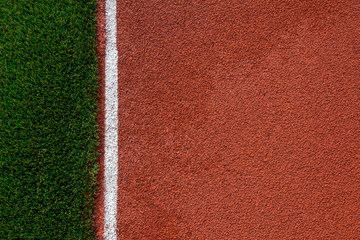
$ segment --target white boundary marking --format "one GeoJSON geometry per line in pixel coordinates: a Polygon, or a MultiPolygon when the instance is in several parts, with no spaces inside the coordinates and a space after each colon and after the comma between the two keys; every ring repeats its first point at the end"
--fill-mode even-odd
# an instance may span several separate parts
{"type": "Polygon", "coordinates": [[[118,178],[118,57],[116,33],[117,33],[116,14],[116,0],[106,0],[106,45],[105,68],[105,153],[104,162],[105,168],[104,172],[105,182],[104,205],[104,240],[116,240],[117,238],[116,232],[117,212],[117,190],[118,186],[117,182],[118,178]]]}

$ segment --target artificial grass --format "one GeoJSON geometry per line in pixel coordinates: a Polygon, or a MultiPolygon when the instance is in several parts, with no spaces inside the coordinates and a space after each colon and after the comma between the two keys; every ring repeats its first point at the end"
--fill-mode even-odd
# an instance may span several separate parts
{"type": "Polygon", "coordinates": [[[95,0],[1,0],[0,5],[0,239],[93,239],[92,220],[92,211],[95,189],[97,131],[96,117],[97,107],[97,78],[95,0]]]}

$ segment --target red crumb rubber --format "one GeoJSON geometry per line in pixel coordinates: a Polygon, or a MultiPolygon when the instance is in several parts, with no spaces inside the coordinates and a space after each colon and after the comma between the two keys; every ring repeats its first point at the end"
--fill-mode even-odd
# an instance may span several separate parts
{"type": "Polygon", "coordinates": [[[104,222],[104,192],[105,188],[104,181],[104,158],[105,130],[105,63],[106,45],[105,22],[105,0],[98,0],[96,18],[97,16],[97,28],[96,32],[97,40],[97,53],[98,59],[99,79],[98,100],[99,110],[97,114],[97,120],[99,127],[99,145],[97,148],[99,155],[98,157],[99,171],[97,175],[97,192],[95,198],[94,220],[95,238],[97,240],[103,240],[104,222]]]}
{"type": "Polygon", "coordinates": [[[354,0],[311,0],[307,1],[251,0],[174,0],[138,0],[134,1],[118,1],[119,99],[119,160],[118,235],[119,239],[312,239],[360,239],[360,36],[360,3],[354,0]]]}

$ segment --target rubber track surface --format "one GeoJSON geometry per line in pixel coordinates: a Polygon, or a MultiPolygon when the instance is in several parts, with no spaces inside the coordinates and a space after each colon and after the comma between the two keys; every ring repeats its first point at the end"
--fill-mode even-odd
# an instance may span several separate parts
{"type": "Polygon", "coordinates": [[[334,1],[330,0],[288,1],[271,0],[183,1],[138,0],[134,1],[118,1],[119,95],[119,172],[118,237],[122,239],[358,239],[360,235],[360,120],[359,23],[360,6],[358,1],[334,1]]]}

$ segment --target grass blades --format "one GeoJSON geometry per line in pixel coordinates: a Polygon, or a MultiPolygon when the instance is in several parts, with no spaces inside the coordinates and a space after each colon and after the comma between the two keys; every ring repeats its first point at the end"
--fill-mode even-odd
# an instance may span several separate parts
{"type": "Polygon", "coordinates": [[[93,201],[95,190],[97,132],[96,116],[97,108],[97,77],[95,0],[1,0],[0,5],[0,216],[0,239],[93,239],[92,218],[93,201]]]}

